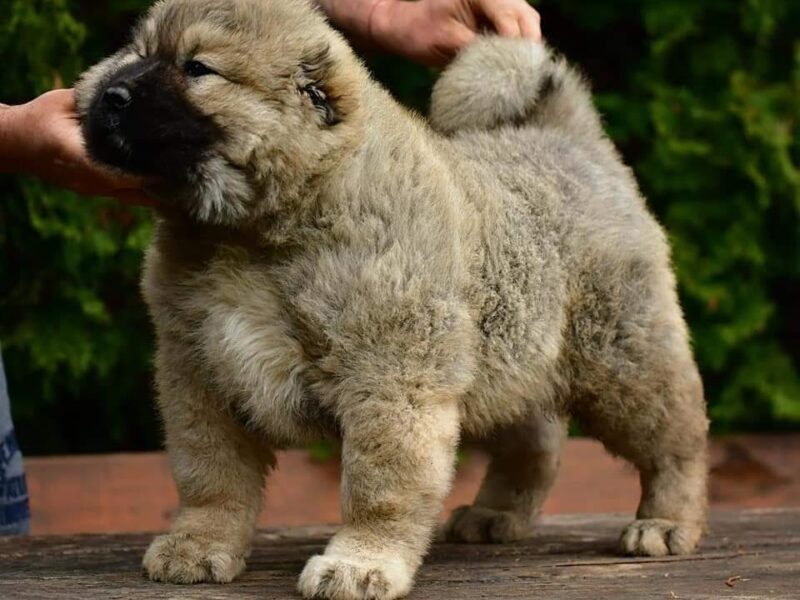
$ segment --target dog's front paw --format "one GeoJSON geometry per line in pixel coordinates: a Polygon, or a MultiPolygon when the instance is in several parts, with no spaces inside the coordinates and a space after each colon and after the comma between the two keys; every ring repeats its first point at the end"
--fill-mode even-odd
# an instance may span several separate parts
{"type": "Polygon", "coordinates": [[[506,543],[522,539],[531,532],[528,523],[512,512],[495,510],[476,506],[462,506],[454,510],[444,529],[445,540],[452,542],[481,543],[506,543]]]}
{"type": "Polygon", "coordinates": [[[331,555],[316,555],[309,560],[300,576],[298,588],[304,597],[322,600],[389,600],[407,595],[412,587],[413,574],[404,562],[397,558],[383,558],[367,559],[358,557],[331,555]]]}
{"type": "Polygon", "coordinates": [[[226,583],[231,581],[245,569],[244,557],[231,552],[229,547],[222,543],[207,539],[203,537],[184,533],[163,535],[155,538],[146,552],[143,561],[143,568],[151,580],[184,584],[202,582],[226,583]]]}
{"type": "Polygon", "coordinates": [[[702,528],[698,525],[689,524],[663,519],[638,519],[629,524],[623,531],[620,540],[621,552],[629,555],[658,557],[662,556],[687,554],[693,551],[702,533],[702,528]]]}

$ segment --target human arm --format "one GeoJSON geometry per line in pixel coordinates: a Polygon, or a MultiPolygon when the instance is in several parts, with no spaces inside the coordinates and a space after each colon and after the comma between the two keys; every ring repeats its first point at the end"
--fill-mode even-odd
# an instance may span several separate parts
{"type": "Polygon", "coordinates": [[[102,168],[91,161],[84,147],[82,135],[75,111],[75,101],[73,90],[55,90],[44,94],[25,104],[14,106],[0,105],[0,172],[13,173],[24,173],[37,176],[85,195],[111,196],[132,204],[151,205],[152,201],[141,189],[143,181],[134,177],[119,175],[102,168]]]}

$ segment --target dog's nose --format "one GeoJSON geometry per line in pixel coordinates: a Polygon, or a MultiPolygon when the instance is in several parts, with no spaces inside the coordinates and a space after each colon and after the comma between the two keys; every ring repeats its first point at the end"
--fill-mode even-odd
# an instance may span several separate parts
{"type": "Polygon", "coordinates": [[[118,110],[124,109],[132,103],[132,96],[129,88],[123,84],[117,84],[106,89],[103,95],[103,99],[106,104],[118,110]]]}

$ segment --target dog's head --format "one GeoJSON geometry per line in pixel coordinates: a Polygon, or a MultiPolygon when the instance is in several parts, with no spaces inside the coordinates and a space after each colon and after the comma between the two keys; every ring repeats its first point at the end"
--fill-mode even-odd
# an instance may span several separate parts
{"type": "Polygon", "coordinates": [[[77,86],[78,102],[87,149],[96,161],[122,171],[152,178],[154,194],[200,221],[238,226],[282,208],[279,204],[309,181],[321,175],[356,145],[361,131],[359,112],[362,71],[343,39],[328,26],[323,16],[305,0],[160,0],[137,26],[130,44],[86,72],[77,86]]]}

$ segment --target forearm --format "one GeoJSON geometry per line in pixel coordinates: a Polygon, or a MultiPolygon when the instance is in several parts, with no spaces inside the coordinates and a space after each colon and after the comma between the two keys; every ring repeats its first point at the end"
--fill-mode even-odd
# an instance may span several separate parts
{"type": "Polygon", "coordinates": [[[21,140],[24,139],[20,131],[23,127],[23,114],[21,106],[9,106],[4,104],[0,104],[0,173],[16,172],[22,170],[23,165],[22,156],[21,140]]]}

